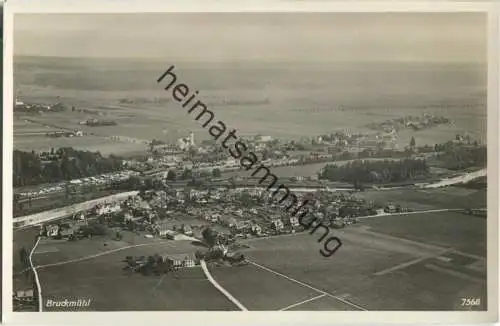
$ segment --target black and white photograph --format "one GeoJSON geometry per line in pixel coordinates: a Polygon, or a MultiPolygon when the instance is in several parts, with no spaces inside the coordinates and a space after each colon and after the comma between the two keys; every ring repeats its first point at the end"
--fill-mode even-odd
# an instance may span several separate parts
{"type": "Polygon", "coordinates": [[[4,109],[10,111],[13,137],[10,151],[12,183],[11,211],[12,239],[12,281],[12,312],[257,311],[337,311],[492,312],[498,308],[490,304],[487,271],[489,254],[499,249],[488,245],[490,220],[499,218],[488,206],[487,153],[499,141],[488,137],[488,13],[472,12],[123,12],[13,13],[11,102],[4,109]]]}

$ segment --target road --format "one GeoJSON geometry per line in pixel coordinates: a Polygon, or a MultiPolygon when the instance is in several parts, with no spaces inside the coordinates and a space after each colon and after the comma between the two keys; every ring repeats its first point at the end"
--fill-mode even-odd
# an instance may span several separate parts
{"type": "Polygon", "coordinates": [[[39,236],[38,238],[30,253],[29,258],[30,267],[34,274],[36,283],[38,296],[39,312],[42,312],[43,308],[43,301],[41,284],[39,278],[39,276],[37,272],[37,268],[34,266],[32,258],[33,254],[35,251],[39,243],[41,238],[39,236]]]}
{"type": "Polygon", "coordinates": [[[455,177],[447,179],[442,180],[438,182],[424,186],[424,188],[435,188],[444,187],[456,184],[466,183],[478,178],[487,176],[487,170],[488,169],[484,168],[483,169],[476,171],[468,173],[455,177]]]}

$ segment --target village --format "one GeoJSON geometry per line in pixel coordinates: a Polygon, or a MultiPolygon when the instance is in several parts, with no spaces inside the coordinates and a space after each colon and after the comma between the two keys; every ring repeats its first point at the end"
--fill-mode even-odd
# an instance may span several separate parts
{"type": "MultiPolygon", "coordinates": [[[[164,190],[141,190],[136,196],[130,196],[124,200],[99,204],[89,210],[75,214],[70,218],[43,225],[41,233],[42,237],[72,241],[97,236],[112,235],[112,239],[121,240],[126,232],[146,239],[157,238],[175,240],[189,240],[207,242],[203,233],[208,228],[217,235],[217,243],[233,246],[240,240],[261,237],[276,236],[304,231],[304,227],[300,225],[298,217],[291,215],[277,202],[272,200],[271,194],[262,188],[235,188],[198,189],[188,188],[180,189],[168,188],[164,190]]],[[[313,216],[327,226],[334,228],[342,228],[358,222],[358,217],[389,213],[410,211],[409,209],[388,203],[384,205],[358,198],[353,191],[347,192],[332,192],[319,190],[314,193],[308,192],[306,196],[315,200],[315,209],[313,216]]]]}

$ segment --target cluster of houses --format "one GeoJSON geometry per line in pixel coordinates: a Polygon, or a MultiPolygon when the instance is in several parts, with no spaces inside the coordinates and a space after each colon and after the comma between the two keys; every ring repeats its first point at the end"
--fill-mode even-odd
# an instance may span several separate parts
{"type": "Polygon", "coordinates": [[[74,131],[58,131],[46,133],[46,136],[49,137],[56,137],[54,138],[63,137],[81,137],[85,135],[82,130],[76,130],[74,131]]]}
{"type": "Polygon", "coordinates": [[[65,105],[61,103],[50,104],[30,103],[26,103],[23,101],[16,98],[14,104],[14,111],[20,112],[41,113],[54,112],[58,112],[65,111],[66,109],[65,105]]]}
{"type": "Polygon", "coordinates": [[[101,120],[94,118],[90,119],[89,119],[82,121],[79,122],[80,125],[95,126],[113,126],[117,125],[117,122],[112,120],[101,120]]]}
{"type": "MultiPolygon", "coordinates": [[[[110,227],[116,227],[136,232],[145,231],[147,235],[175,239],[186,237],[201,236],[197,231],[209,225],[216,227],[218,231],[224,230],[227,235],[234,239],[256,236],[256,237],[298,232],[304,229],[298,217],[290,214],[283,206],[270,199],[271,194],[263,188],[223,188],[201,189],[186,188],[143,191],[118,202],[101,203],[87,211],[87,215],[110,227]]],[[[311,202],[309,218],[313,218],[323,223],[337,228],[356,223],[358,217],[400,212],[404,212],[405,208],[390,203],[383,206],[357,198],[356,193],[336,192],[319,190],[313,193],[307,192],[311,202]]],[[[78,238],[82,223],[87,223],[86,214],[74,216],[73,225],[55,224],[46,226],[46,235],[50,237],[65,238],[78,238]]]]}
{"type": "Polygon", "coordinates": [[[36,311],[37,307],[37,301],[35,295],[36,294],[33,288],[27,288],[29,289],[18,290],[13,293],[13,305],[14,311],[36,311]]]}
{"type": "Polygon", "coordinates": [[[201,262],[193,254],[189,253],[190,254],[176,254],[161,255],[157,254],[153,256],[143,256],[137,257],[127,256],[124,261],[127,263],[126,269],[133,269],[134,271],[146,274],[155,273],[157,274],[166,273],[183,268],[191,268],[197,266],[201,262]]]}

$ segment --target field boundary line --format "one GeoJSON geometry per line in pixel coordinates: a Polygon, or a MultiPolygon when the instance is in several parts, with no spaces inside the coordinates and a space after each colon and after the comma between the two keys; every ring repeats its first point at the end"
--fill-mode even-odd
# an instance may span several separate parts
{"type": "Polygon", "coordinates": [[[226,290],[213,278],[208,269],[205,261],[201,259],[200,263],[203,270],[207,278],[221,293],[225,295],[227,299],[228,299],[239,308],[243,311],[248,311],[248,309],[244,306],[226,290]]]}
{"type": "Polygon", "coordinates": [[[166,240],[168,241],[160,241],[151,243],[147,243],[135,245],[125,246],[127,247],[118,248],[102,252],[92,255],[75,259],[60,262],[42,265],[37,266],[38,269],[50,267],[63,265],[71,263],[83,261],[95,258],[116,252],[122,251],[127,249],[145,246],[163,243],[167,243],[170,241],[166,240]]]}
{"type": "Polygon", "coordinates": [[[452,252],[453,253],[464,256],[465,257],[471,258],[479,260],[486,260],[486,258],[478,255],[467,253],[461,251],[456,249],[453,249],[452,252]]]}
{"type": "Polygon", "coordinates": [[[439,245],[431,244],[409,239],[396,236],[375,231],[370,231],[373,229],[369,226],[361,226],[363,227],[346,229],[346,232],[350,232],[355,233],[369,235],[373,237],[377,237],[388,240],[392,240],[398,242],[398,241],[407,244],[419,247],[426,250],[434,251],[438,252],[444,250],[451,249],[453,248],[447,248],[439,245]]]}
{"type": "Polygon", "coordinates": [[[446,212],[463,211],[466,209],[455,208],[451,208],[449,209],[440,209],[424,210],[420,210],[408,212],[390,213],[386,213],[374,215],[362,216],[356,218],[358,219],[364,219],[377,217],[398,216],[410,215],[421,214],[429,213],[446,212]]]}
{"type": "Polygon", "coordinates": [[[315,300],[326,296],[326,294],[322,294],[315,297],[305,300],[296,303],[288,306],[284,308],[280,309],[280,311],[285,311],[292,308],[315,300]]]}
{"type": "Polygon", "coordinates": [[[36,285],[37,286],[38,298],[39,312],[43,312],[43,301],[41,284],[39,278],[37,271],[37,269],[34,265],[32,259],[33,254],[36,249],[41,238],[42,237],[38,236],[37,240],[30,253],[29,258],[30,265],[35,277],[36,285]]]}
{"type": "Polygon", "coordinates": [[[372,275],[379,276],[384,275],[392,272],[398,270],[408,267],[432,258],[438,257],[452,251],[454,249],[450,248],[437,253],[436,254],[423,256],[416,259],[399,264],[375,273],[372,275]]]}
{"type": "Polygon", "coordinates": [[[437,266],[433,264],[426,264],[425,267],[433,271],[442,273],[459,278],[477,283],[482,283],[482,284],[486,283],[486,279],[481,279],[464,273],[448,269],[437,266]]]}
{"type": "Polygon", "coordinates": [[[291,281],[301,285],[318,292],[335,299],[353,307],[354,307],[359,310],[366,311],[368,310],[358,305],[343,299],[325,291],[316,288],[308,284],[290,277],[266,267],[256,263],[248,259],[247,260],[248,262],[258,267],[274,274],[285,278],[291,281]]]}

